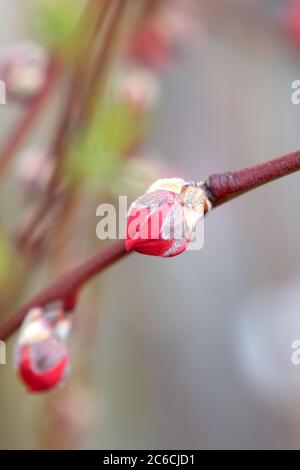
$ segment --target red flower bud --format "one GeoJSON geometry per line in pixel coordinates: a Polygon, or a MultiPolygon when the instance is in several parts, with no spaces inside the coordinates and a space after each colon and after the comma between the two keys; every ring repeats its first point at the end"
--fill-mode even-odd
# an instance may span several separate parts
{"type": "Polygon", "coordinates": [[[192,237],[192,232],[198,219],[202,217],[209,208],[210,203],[201,186],[193,183],[187,183],[180,179],[173,178],[159,180],[152,185],[145,194],[132,204],[128,212],[126,250],[129,251],[135,251],[140,253],[154,256],[173,257],[185,251],[192,237]]]}
{"type": "Polygon", "coordinates": [[[286,12],[283,19],[285,28],[287,32],[289,38],[298,46],[300,42],[300,0],[293,0],[288,4],[286,12]]]}
{"type": "Polygon", "coordinates": [[[185,0],[180,2],[162,2],[139,28],[136,33],[127,51],[128,55],[135,61],[143,65],[161,72],[169,65],[174,55],[181,50],[183,46],[191,40],[198,26],[196,4],[194,5],[185,0]]]}
{"type": "Polygon", "coordinates": [[[171,58],[171,49],[167,41],[156,31],[150,21],[149,24],[144,24],[137,33],[132,43],[129,48],[128,55],[136,61],[146,66],[159,71],[164,70],[168,65],[171,58]]]}
{"type": "Polygon", "coordinates": [[[21,330],[15,352],[15,367],[20,378],[30,392],[39,392],[51,389],[61,384],[67,375],[69,368],[69,352],[66,345],[66,341],[71,328],[71,317],[63,309],[61,303],[55,303],[43,308],[35,308],[29,311],[21,330]]]}

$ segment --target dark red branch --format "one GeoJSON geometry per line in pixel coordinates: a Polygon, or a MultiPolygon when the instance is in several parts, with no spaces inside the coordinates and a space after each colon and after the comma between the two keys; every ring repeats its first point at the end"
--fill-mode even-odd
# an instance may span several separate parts
{"type": "Polygon", "coordinates": [[[124,257],[127,253],[125,249],[124,240],[115,242],[97,255],[77,267],[64,275],[54,283],[32,299],[20,309],[0,327],[0,340],[5,340],[17,329],[30,309],[36,306],[42,306],[57,300],[63,301],[66,309],[71,309],[74,307],[80,288],[96,275],[117,261],[124,257]]]}
{"type": "MultiPolygon", "coordinates": [[[[125,247],[124,240],[116,242],[97,255],[66,274],[53,284],[26,304],[0,327],[0,339],[5,340],[16,330],[23,320],[30,308],[37,306],[42,306],[50,302],[57,300],[62,300],[66,308],[70,309],[74,307],[78,293],[83,286],[96,275],[117,261],[124,257],[127,253],[125,247]]],[[[205,184],[205,188],[214,208],[219,205],[250,190],[279,178],[300,170],[300,151],[298,151],[260,165],[234,172],[209,176],[205,184]]]]}
{"type": "Polygon", "coordinates": [[[215,207],[242,194],[272,181],[300,170],[300,151],[296,151],[285,156],[280,157],[271,161],[242,170],[220,174],[215,174],[209,177],[206,182],[205,185],[208,195],[214,207],[215,207]]]}

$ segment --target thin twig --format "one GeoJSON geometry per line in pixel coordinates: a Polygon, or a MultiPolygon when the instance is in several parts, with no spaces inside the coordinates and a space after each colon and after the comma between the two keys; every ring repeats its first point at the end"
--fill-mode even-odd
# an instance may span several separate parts
{"type": "Polygon", "coordinates": [[[104,37],[102,38],[101,49],[96,60],[91,74],[90,85],[87,91],[83,105],[80,111],[79,123],[89,122],[89,117],[93,115],[97,102],[103,91],[107,76],[109,61],[114,50],[116,37],[117,37],[123,16],[124,11],[128,4],[127,0],[117,0],[113,6],[114,9],[110,23],[104,37]]]}
{"type": "Polygon", "coordinates": [[[103,5],[99,2],[96,6],[93,1],[90,1],[87,6],[78,29],[77,34],[82,34],[82,30],[86,23],[88,17],[93,13],[93,27],[88,38],[86,38],[77,54],[77,58],[70,81],[68,94],[57,129],[50,151],[50,158],[54,159],[55,163],[53,171],[44,193],[34,213],[26,226],[16,235],[17,245],[23,251],[27,249],[34,227],[41,223],[55,200],[55,193],[61,179],[63,167],[67,156],[68,145],[70,142],[75,127],[78,126],[79,112],[78,112],[80,97],[84,86],[86,70],[93,50],[93,45],[100,31],[106,15],[109,4],[108,2],[103,5]]]}
{"type": "Polygon", "coordinates": [[[94,13],[94,24],[88,38],[84,41],[82,46],[79,51],[70,85],[69,94],[67,100],[55,138],[52,147],[51,153],[56,160],[55,168],[49,183],[48,192],[52,192],[60,178],[63,165],[66,156],[68,143],[72,137],[72,133],[78,125],[79,115],[79,102],[85,83],[85,78],[89,64],[90,57],[93,53],[93,47],[98,35],[101,31],[107,12],[107,4],[98,3],[96,6],[93,1],[87,5],[86,15],[94,13]]]}

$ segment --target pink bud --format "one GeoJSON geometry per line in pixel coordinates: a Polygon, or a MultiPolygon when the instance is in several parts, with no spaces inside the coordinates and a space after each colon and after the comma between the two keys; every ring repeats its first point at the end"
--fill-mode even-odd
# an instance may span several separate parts
{"type": "Polygon", "coordinates": [[[209,208],[210,204],[208,199],[202,187],[193,183],[187,183],[181,179],[173,178],[159,180],[152,185],[145,194],[132,204],[128,212],[126,250],[129,251],[135,251],[144,254],[155,256],[171,257],[176,256],[185,251],[192,237],[192,232],[197,222],[209,208]]]}
{"type": "Polygon", "coordinates": [[[30,392],[39,392],[48,390],[62,384],[69,370],[69,352],[66,343],[72,325],[71,314],[64,311],[61,303],[51,304],[43,308],[34,308],[30,310],[25,319],[17,343],[15,353],[15,367],[20,378],[30,392]]]}
{"type": "Polygon", "coordinates": [[[162,2],[155,15],[153,15],[152,22],[154,28],[158,35],[168,44],[171,51],[174,52],[183,48],[188,42],[192,40],[195,32],[199,26],[196,4],[190,3],[185,0],[181,1],[169,2],[162,2]]]}
{"type": "Polygon", "coordinates": [[[41,90],[46,78],[49,63],[48,58],[44,50],[39,46],[33,43],[27,42],[5,47],[0,52],[0,79],[4,81],[6,86],[7,94],[13,99],[21,101],[25,101],[33,98],[41,90]]]}
{"type": "Polygon", "coordinates": [[[30,199],[32,197],[39,196],[45,189],[51,177],[54,166],[54,158],[45,150],[37,148],[29,148],[21,152],[16,161],[14,174],[18,183],[26,196],[30,199]]]}
{"type": "Polygon", "coordinates": [[[135,112],[139,114],[143,114],[153,108],[157,102],[159,97],[159,82],[156,76],[149,70],[145,68],[136,66],[130,66],[132,67],[122,68],[117,74],[115,82],[115,93],[117,99],[131,108],[135,112]]]}

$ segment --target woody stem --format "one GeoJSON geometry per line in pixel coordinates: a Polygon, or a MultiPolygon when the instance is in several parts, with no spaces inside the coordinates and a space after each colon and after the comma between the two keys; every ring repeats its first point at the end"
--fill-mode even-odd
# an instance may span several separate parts
{"type": "MultiPolygon", "coordinates": [[[[16,313],[0,326],[0,340],[5,340],[17,329],[31,308],[37,306],[42,306],[50,302],[57,300],[63,300],[66,309],[70,309],[74,307],[77,295],[89,280],[128,254],[126,251],[124,241],[120,240],[109,246],[101,252],[64,275],[54,283],[40,293],[22,307],[16,313]]],[[[206,181],[204,186],[214,208],[215,207],[246,192],[259,187],[267,183],[300,170],[300,151],[297,151],[268,162],[242,170],[222,174],[212,175],[206,181]]]]}
{"type": "Polygon", "coordinates": [[[213,207],[219,206],[225,202],[249,191],[257,188],[265,184],[300,170],[300,150],[273,160],[241,170],[212,175],[205,181],[205,189],[213,207]]]}

